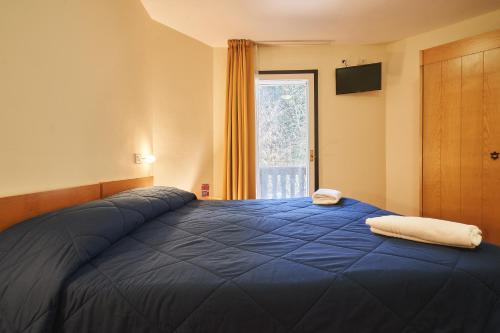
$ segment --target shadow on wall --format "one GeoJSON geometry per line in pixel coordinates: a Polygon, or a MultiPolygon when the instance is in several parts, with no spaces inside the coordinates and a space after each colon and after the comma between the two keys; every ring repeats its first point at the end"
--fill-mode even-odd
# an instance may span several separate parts
{"type": "Polygon", "coordinates": [[[201,184],[206,183],[211,184],[211,180],[206,178],[206,163],[208,159],[208,154],[212,150],[204,149],[199,149],[195,151],[184,152],[180,155],[173,156],[166,153],[160,153],[156,156],[157,160],[154,167],[155,171],[155,185],[168,186],[173,186],[188,191],[194,192],[197,196],[201,196],[201,184]]]}

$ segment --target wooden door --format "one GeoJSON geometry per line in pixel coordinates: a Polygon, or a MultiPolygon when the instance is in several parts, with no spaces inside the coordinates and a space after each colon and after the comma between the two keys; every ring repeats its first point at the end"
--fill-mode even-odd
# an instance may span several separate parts
{"type": "Polygon", "coordinates": [[[462,57],[462,76],[461,99],[461,134],[462,136],[460,154],[461,154],[460,169],[461,201],[460,199],[461,215],[459,221],[464,223],[477,225],[482,229],[482,181],[483,149],[483,52],[462,57]]]}
{"type": "Polygon", "coordinates": [[[486,223],[483,227],[487,239],[500,244],[500,158],[494,160],[491,154],[495,152],[500,153],[500,48],[484,52],[484,137],[483,170],[483,218],[486,223]]]}
{"type": "Polygon", "coordinates": [[[442,66],[441,103],[440,107],[442,115],[441,120],[441,153],[440,157],[441,161],[441,215],[451,220],[455,221],[460,220],[461,212],[461,206],[460,202],[461,194],[461,184],[460,180],[461,166],[461,113],[461,57],[443,61],[442,66]]]}
{"type": "Polygon", "coordinates": [[[439,62],[424,66],[423,73],[423,110],[423,165],[422,208],[423,216],[441,218],[441,119],[442,115],[441,111],[442,69],[442,64],[439,62]]]}
{"type": "Polygon", "coordinates": [[[492,159],[491,153],[496,152],[500,153],[500,30],[423,51],[423,128],[422,211],[422,215],[478,225],[483,231],[486,240],[500,244],[500,159],[492,159]]]}

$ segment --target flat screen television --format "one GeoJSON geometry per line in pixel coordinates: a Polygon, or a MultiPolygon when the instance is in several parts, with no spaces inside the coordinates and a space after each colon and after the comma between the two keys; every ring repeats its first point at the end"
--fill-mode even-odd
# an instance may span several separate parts
{"type": "Polygon", "coordinates": [[[356,66],[344,67],[336,69],[336,95],[379,90],[381,90],[381,63],[373,63],[371,64],[367,64],[356,66]]]}

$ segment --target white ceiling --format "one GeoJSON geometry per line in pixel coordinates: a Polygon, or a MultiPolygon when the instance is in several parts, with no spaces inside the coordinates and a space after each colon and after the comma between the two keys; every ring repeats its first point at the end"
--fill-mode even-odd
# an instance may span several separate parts
{"type": "Polygon", "coordinates": [[[257,41],[306,40],[330,40],[349,43],[378,43],[392,41],[401,39],[450,24],[500,8],[500,0],[142,0],[147,11],[153,19],[211,46],[225,46],[230,38],[245,38],[257,41]]]}

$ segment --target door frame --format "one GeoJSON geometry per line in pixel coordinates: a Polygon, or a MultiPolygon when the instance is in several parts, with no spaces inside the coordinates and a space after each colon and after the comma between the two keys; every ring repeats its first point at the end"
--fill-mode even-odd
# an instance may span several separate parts
{"type": "Polygon", "coordinates": [[[289,74],[313,74],[314,87],[313,91],[314,91],[314,147],[314,188],[316,191],[319,187],[319,139],[318,132],[319,128],[318,123],[318,109],[319,111],[318,102],[318,69],[310,69],[306,70],[266,70],[258,71],[258,75],[269,75],[276,74],[274,75],[289,74]]]}

